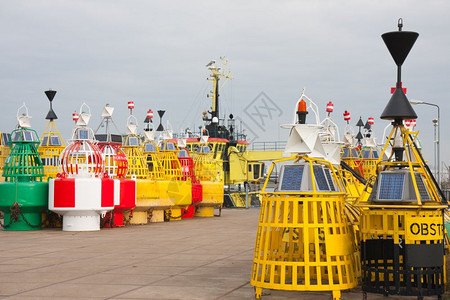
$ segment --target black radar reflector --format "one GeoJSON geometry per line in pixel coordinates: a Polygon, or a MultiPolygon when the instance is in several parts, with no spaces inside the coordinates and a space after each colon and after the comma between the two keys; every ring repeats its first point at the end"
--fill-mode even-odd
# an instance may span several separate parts
{"type": "Polygon", "coordinates": [[[417,115],[405,95],[401,86],[401,67],[406,58],[413,46],[419,34],[415,32],[406,31],[402,31],[403,23],[402,19],[399,19],[398,24],[398,31],[390,32],[382,34],[382,38],[393,58],[397,66],[397,79],[396,88],[382,114],[381,115],[381,119],[394,120],[398,123],[405,119],[416,119],[417,115]]]}
{"type": "Polygon", "coordinates": [[[359,120],[356,125],[356,126],[361,127],[365,126],[364,125],[363,120],[362,122],[361,116],[359,120]]]}
{"type": "Polygon", "coordinates": [[[52,102],[56,93],[56,91],[52,90],[47,90],[49,91],[45,91],[45,93],[50,103],[50,109],[46,117],[46,119],[51,121],[57,119],[57,117],[54,111],[53,110],[52,106],[52,102]]]}
{"type": "Polygon", "coordinates": [[[162,118],[165,112],[164,110],[159,110],[157,111],[160,118],[160,122],[158,128],[157,126],[157,131],[164,131],[164,128],[162,124],[162,118]]]}

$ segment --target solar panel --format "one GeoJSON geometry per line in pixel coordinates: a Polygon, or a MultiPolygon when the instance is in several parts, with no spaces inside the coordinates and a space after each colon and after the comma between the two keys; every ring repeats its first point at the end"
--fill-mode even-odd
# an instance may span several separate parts
{"type": "Polygon", "coordinates": [[[43,139],[41,143],[41,145],[46,146],[47,146],[48,138],[46,135],[44,138],[43,136],[43,139]]]}
{"type": "Polygon", "coordinates": [[[319,190],[330,190],[330,189],[328,185],[327,180],[324,173],[322,166],[319,166],[315,165],[317,166],[313,166],[313,170],[316,183],[317,183],[319,190]]]}
{"type": "Polygon", "coordinates": [[[369,159],[370,157],[370,150],[365,150],[363,153],[363,158],[365,159],[369,159]]]}
{"type": "Polygon", "coordinates": [[[350,156],[350,150],[347,148],[342,149],[344,150],[343,153],[342,157],[345,158],[351,157],[350,156]]]}
{"type": "Polygon", "coordinates": [[[7,146],[10,139],[10,134],[2,133],[2,138],[4,147],[5,146],[7,146]]]}
{"type": "Polygon", "coordinates": [[[357,151],[354,149],[352,149],[351,153],[352,151],[352,157],[358,157],[357,151]]]}
{"type": "Polygon", "coordinates": [[[416,182],[419,192],[421,200],[430,200],[430,198],[426,188],[422,177],[420,173],[414,173],[416,182]]]}
{"type": "Polygon", "coordinates": [[[88,136],[88,131],[86,130],[79,130],[79,139],[88,139],[89,135],[88,136]]]}
{"type": "Polygon", "coordinates": [[[129,141],[129,146],[137,146],[139,145],[137,137],[129,137],[128,143],[129,141]]]}
{"type": "Polygon", "coordinates": [[[301,186],[303,171],[304,166],[302,165],[290,165],[288,166],[284,166],[283,170],[281,187],[280,190],[289,191],[299,191],[301,186]]]}
{"type": "Polygon", "coordinates": [[[175,146],[174,143],[170,142],[169,141],[166,145],[166,150],[170,150],[171,151],[175,150],[175,146]]]}
{"type": "Polygon", "coordinates": [[[110,135],[111,137],[111,141],[115,143],[122,143],[122,136],[118,134],[112,134],[110,135]]]}
{"type": "Polygon", "coordinates": [[[17,132],[14,132],[14,134],[12,138],[13,141],[19,141],[21,136],[19,132],[15,131],[17,132]]]}
{"type": "Polygon", "coordinates": [[[95,139],[98,141],[102,142],[106,142],[107,140],[107,134],[95,134],[95,139]]]}
{"type": "Polygon", "coordinates": [[[50,145],[55,146],[61,146],[62,144],[60,139],[59,136],[51,136],[50,139],[50,145]]]}
{"type": "Polygon", "coordinates": [[[30,131],[26,131],[24,132],[24,136],[23,140],[26,141],[33,141],[32,133],[30,131]]]}
{"type": "Polygon", "coordinates": [[[324,169],[327,180],[331,191],[336,191],[333,180],[332,179],[331,170],[327,168],[325,169],[324,169]]]}
{"type": "Polygon", "coordinates": [[[403,190],[404,178],[405,174],[391,173],[385,173],[381,174],[381,178],[380,182],[378,199],[383,200],[402,200],[403,190]]]}
{"type": "Polygon", "coordinates": [[[378,159],[379,157],[378,151],[376,150],[374,150],[373,153],[373,157],[374,159],[378,159]]]}
{"type": "Polygon", "coordinates": [[[183,158],[189,157],[188,156],[187,151],[183,149],[179,151],[178,157],[183,158]]]}
{"type": "Polygon", "coordinates": [[[145,146],[145,152],[156,152],[156,145],[152,143],[146,143],[145,146]]]}

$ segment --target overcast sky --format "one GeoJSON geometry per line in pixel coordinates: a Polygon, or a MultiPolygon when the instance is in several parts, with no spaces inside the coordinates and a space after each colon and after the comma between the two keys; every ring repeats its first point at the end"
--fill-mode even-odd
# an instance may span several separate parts
{"type": "MultiPolygon", "coordinates": [[[[361,115],[364,121],[374,116],[377,141],[382,142],[384,128],[389,122],[378,119],[390,97],[390,89],[396,81],[396,66],[381,38],[382,33],[397,30],[397,19],[404,18],[404,30],[417,31],[420,35],[404,64],[402,79],[409,99],[418,99],[439,104],[441,111],[441,159],[448,164],[450,159],[448,131],[450,50],[450,1],[436,1],[363,1],[359,0],[335,1],[47,1],[25,1],[2,1],[0,12],[0,88],[3,115],[0,119],[0,131],[11,131],[16,124],[16,111],[24,101],[29,108],[33,127],[42,134],[49,105],[43,90],[51,89],[58,90],[54,102],[54,110],[58,116],[57,125],[65,139],[69,137],[73,125],[71,115],[84,101],[92,108],[91,128],[99,125],[102,107],[107,103],[115,107],[114,119],[119,128],[125,133],[128,100],[135,101],[135,116],[143,122],[147,109],[166,110],[165,120],[170,120],[175,131],[201,125],[201,112],[212,105],[206,95],[211,86],[205,66],[210,60],[227,57],[233,78],[221,91],[222,98],[221,115],[233,113],[256,141],[286,139],[287,133],[277,125],[290,122],[295,103],[304,88],[321,109],[324,118],[327,101],[333,101],[335,106],[334,119],[344,130],[343,111],[350,110],[354,125],[361,115]],[[271,115],[256,117],[254,108],[261,106],[261,96],[268,103],[275,103],[271,115]]],[[[433,164],[433,119],[437,114],[435,107],[422,105],[415,106],[425,157],[433,164]]]]}

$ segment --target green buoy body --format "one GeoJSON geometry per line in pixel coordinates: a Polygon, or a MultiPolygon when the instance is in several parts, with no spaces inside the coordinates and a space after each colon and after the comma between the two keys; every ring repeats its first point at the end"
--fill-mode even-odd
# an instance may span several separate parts
{"type": "Polygon", "coordinates": [[[41,213],[47,209],[48,203],[48,182],[4,182],[0,184],[0,193],[1,197],[0,202],[0,211],[4,211],[4,230],[18,231],[31,230],[37,230],[41,229],[41,213]],[[15,211],[16,207],[14,207],[16,200],[20,207],[20,211],[15,211]]]}

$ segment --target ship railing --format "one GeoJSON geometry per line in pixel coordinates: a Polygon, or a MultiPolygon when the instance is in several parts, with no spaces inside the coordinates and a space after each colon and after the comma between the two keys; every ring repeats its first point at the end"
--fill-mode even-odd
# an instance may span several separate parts
{"type": "Polygon", "coordinates": [[[280,151],[285,149],[286,145],[286,141],[268,141],[266,142],[252,142],[250,145],[249,150],[258,151],[280,151]]]}

